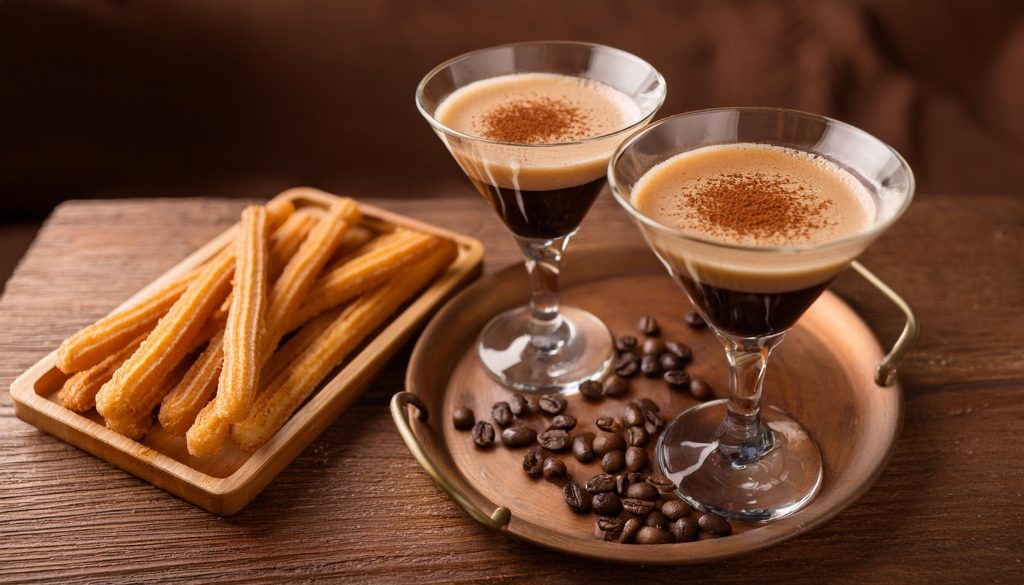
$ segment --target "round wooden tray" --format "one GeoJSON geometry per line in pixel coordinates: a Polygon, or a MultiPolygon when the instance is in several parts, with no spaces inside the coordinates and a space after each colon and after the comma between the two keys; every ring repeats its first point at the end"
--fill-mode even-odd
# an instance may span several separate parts
{"type": "MultiPolygon", "coordinates": [[[[476,334],[494,314],[523,303],[529,293],[524,269],[515,265],[478,281],[447,304],[424,331],[412,355],[407,376],[407,392],[397,394],[392,402],[392,412],[407,444],[427,472],[478,522],[525,540],[576,555],[630,563],[681,564],[722,559],[769,547],[808,531],[838,514],[863,494],[885,465],[898,433],[903,414],[900,386],[880,387],[872,377],[884,354],[866,324],[835,295],[827,291],[805,314],[773,356],[766,380],[766,403],[784,408],[807,428],[820,447],[825,469],[822,491],[809,506],[788,518],[766,524],[734,523],[734,536],[686,543],[646,546],[601,542],[592,536],[595,515],[574,515],[564,502],[560,485],[528,477],[520,466],[526,449],[495,448],[484,452],[474,447],[469,432],[454,430],[450,415],[459,405],[472,408],[479,419],[490,419],[491,404],[510,395],[484,372],[475,352],[476,334]]],[[[691,304],[648,249],[631,249],[572,254],[568,259],[561,280],[561,301],[591,311],[605,322],[615,335],[636,334],[634,325],[645,312],[660,319],[663,339],[684,341],[694,349],[694,359],[687,371],[710,382],[718,398],[726,396],[727,370],[722,348],[709,331],[694,331],[681,321],[691,304]]],[[[578,429],[594,430],[593,420],[604,413],[619,416],[628,400],[645,396],[657,402],[669,419],[697,402],[686,393],[669,390],[660,379],[650,380],[637,375],[627,396],[594,403],[570,396],[568,412],[580,419],[578,429]]],[[[567,453],[561,456],[573,477],[584,480],[601,471],[597,462],[582,466],[567,453]]],[[[917,327],[908,308],[902,305],[911,321],[899,346],[911,339],[917,327]]],[[[547,422],[538,415],[526,420],[541,431],[547,422]]]]}

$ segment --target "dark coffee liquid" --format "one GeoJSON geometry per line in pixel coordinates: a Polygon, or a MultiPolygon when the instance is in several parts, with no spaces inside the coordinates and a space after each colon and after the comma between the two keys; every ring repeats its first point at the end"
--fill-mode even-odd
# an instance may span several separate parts
{"type": "Polygon", "coordinates": [[[678,279],[687,291],[690,297],[703,311],[710,322],[724,332],[743,337],[757,337],[781,333],[790,328],[827,287],[831,279],[808,288],[778,293],[755,293],[735,291],[697,282],[685,276],[677,275],[678,279]]]}
{"type": "Polygon", "coordinates": [[[498,187],[470,178],[478,190],[495,210],[513,233],[521,237],[535,239],[551,239],[567,235],[577,228],[587,213],[606,182],[605,176],[601,176],[593,181],[576,186],[544,191],[527,191],[498,187]]]}

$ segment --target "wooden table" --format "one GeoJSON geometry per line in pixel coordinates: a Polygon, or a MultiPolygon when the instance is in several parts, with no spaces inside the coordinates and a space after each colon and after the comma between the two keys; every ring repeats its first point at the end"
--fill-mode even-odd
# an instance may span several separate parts
{"type": "MultiPolygon", "coordinates": [[[[401,389],[408,350],[397,356],[368,392],[241,513],[229,519],[217,518],[17,420],[6,390],[15,377],[70,334],[101,315],[235,220],[243,200],[158,200],[71,202],[58,207],[11,281],[0,303],[0,484],[0,581],[157,581],[310,580],[448,582],[490,579],[531,582],[619,582],[641,576],[652,581],[919,582],[1023,582],[1024,570],[1024,198],[1007,196],[924,196],[920,197],[904,219],[863,256],[863,261],[903,294],[921,314],[925,335],[901,367],[907,402],[902,436],[887,470],[861,501],[812,534],[736,562],[682,568],[634,569],[570,558],[482,529],[439,491],[404,447],[385,407],[391,395],[401,389]]],[[[518,252],[493,215],[463,185],[452,185],[447,199],[367,199],[372,203],[478,237],[486,243],[488,272],[518,260],[518,252]]],[[[605,195],[590,215],[572,249],[641,244],[623,212],[605,195]]],[[[842,276],[835,287],[865,318],[887,345],[903,325],[899,314],[883,297],[853,276],[842,276]]]]}

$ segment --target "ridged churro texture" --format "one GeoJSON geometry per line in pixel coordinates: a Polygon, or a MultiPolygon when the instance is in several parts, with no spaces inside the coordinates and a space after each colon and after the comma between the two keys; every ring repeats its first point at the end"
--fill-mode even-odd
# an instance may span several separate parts
{"type": "Polygon", "coordinates": [[[106,418],[126,419],[137,416],[160,401],[163,396],[153,397],[161,388],[160,382],[183,359],[198,337],[203,325],[228,294],[235,261],[233,254],[218,255],[202,272],[160,321],[141,346],[114,374],[111,380],[104,385],[97,396],[97,411],[106,418]]]}
{"type": "Polygon", "coordinates": [[[194,423],[199,412],[210,400],[217,388],[223,360],[223,348],[224,334],[223,330],[214,337],[203,352],[193,364],[180,382],[163,398],[158,415],[159,424],[170,434],[183,436],[194,423]]]}
{"type": "Polygon", "coordinates": [[[186,446],[189,453],[194,456],[202,458],[207,458],[215,456],[220,453],[227,441],[230,433],[231,425],[216,415],[216,401],[210,401],[200,411],[193,424],[186,433],[186,446]]]}
{"type": "Polygon", "coordinates": [[[110,380],[113,374],[140,346],[147,334],[143,334],[116,353],[109,356],[98,364],[88,369],[74,374],[64,384],[58,394],[63,405],[70,410],[78,412],[84,412],[93,408],[96,403],[96,396],[103,384],[110,380]]]}
{"type": "Polygon", "coordinates": [[[362,296],[345,309],[309,347],[304,353],[267,385],[254,404],[249,419],[231,426],[231,437],[243,450],[252,451],[264,444],[274,435],[333,368],[339,365],[350,352],[386,321],[388,317],[452,262],[456,251],[452,243],[446,242],[440,248],[378,288],[362,296]]]}
{"type": "Polygon", "coordinates": [[[267,302],[267,229],[265,208],[252,205],[242,213],[241,230],[236,242],[236,263],[231,305],[223,341],[223,364],[218,385],[217,406],[217,415],[229,422],[242,421],[248,414],[258,383],[264,334],[264,321],[267,302]]]}
{"type": "MultiPolygon", "coordinates": [[[[150,332],[187,289],[192,282],[201,275],[204,267],[199,267],[156,291],[132,307],[113,313],[88,326],[65,340],[57,350],[57,366],[62,372],[69,373],[83,371],[98,364],[109,356],[119,351],[141,334],[150,332]]],[[[290,201],[276,200],[267,205],[268,223],[274,228],[285,223],[296,209],[290,201]]],[[[233,255],[233,250],[229,249],[222,252],[206,264],[210,264],[233,255]]]]}

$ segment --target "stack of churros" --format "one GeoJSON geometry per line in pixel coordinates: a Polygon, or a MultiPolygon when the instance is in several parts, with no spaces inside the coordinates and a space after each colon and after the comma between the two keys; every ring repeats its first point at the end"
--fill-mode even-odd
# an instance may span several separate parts
{"type": "Polygon", "coordinates": [[[95,408],[110,429],[134,439],[142,439],[155,423],[171,434],[185,437],[188,451],[196,457],[215,457],[229,440],[249,452],[269,441],[325,378],[403,305],[448,268],[457,255],[454,243],[438,236],[402,228],[383,233],[361,224],[360,208],[352,199],[341,199],[326,210],[298,209],[285,200],[244,209],[233,243],[198,268],[168,284],[131,307],[104,318],[65,340],[58,351],[57,366],[70,376],[58,395],[65,407],[81,413],[95,408]]]}

